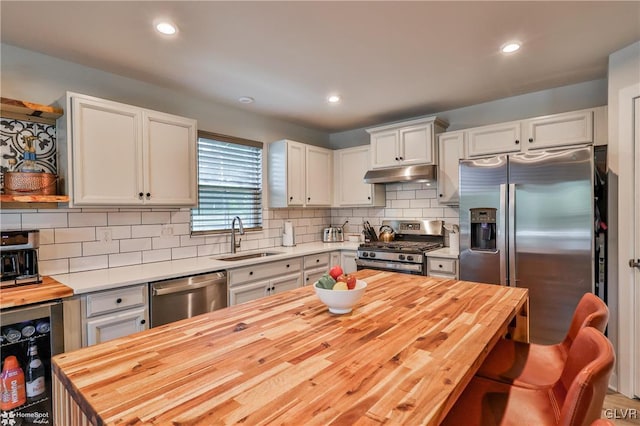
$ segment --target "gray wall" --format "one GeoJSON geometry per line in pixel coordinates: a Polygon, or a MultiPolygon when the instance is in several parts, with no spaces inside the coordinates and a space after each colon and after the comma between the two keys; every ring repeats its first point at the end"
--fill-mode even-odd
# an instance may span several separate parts
{"type": "MultiPolygon", "coordinates": [[[[462,129],[544,115],[607,105],[607,79],[600,79],[507,98],[466,107],[432,114],[449,121],[448,131],[458,130],[462,129]]],[[[330,145],[332,149],[344,148],[368,144],[369,137],[364,128],[330,134],[330,145]]]]}
{"type": "Polygon", "coordinates": [[[2,96],[47,105],[54,104],[63,97],[66,91],[72,91],[169,113],[197,119],[199,129],[266,142],[287,138],[327,147],[329,140],[328,134],[294,124],[260,115],[228,105],[218,104],[179,92],[63,60],[6,44],[1,44],[1,80],[2,96]]]}

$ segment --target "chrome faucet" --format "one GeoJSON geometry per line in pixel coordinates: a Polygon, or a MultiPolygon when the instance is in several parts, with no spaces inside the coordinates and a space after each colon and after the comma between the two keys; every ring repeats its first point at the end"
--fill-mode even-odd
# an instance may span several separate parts
{"type": "Polygon", "coordinates": [[[233,218],[231,225],[231,253],[236,253],[236,249],[240,248],[241,241],[241,237],[237,242],[236,244],[235,235],[235,227],[236,219],[238,222],[239,232],[240,236],[244,234],[243,224],[241,218],[237,216],[233,218]]]}

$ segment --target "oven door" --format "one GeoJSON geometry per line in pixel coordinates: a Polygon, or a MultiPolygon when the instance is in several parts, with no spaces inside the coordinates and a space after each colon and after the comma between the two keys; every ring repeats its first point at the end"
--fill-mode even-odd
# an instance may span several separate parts
{"type": "Polygon", "coordinates": [[[405,273],[417,275],[425,275],[426,270],[423,264],[409,263],[379,260],[364,259],[358,258],[355,261],[357,266],[357,270],[368,269],[387,271],[405,273]]]}

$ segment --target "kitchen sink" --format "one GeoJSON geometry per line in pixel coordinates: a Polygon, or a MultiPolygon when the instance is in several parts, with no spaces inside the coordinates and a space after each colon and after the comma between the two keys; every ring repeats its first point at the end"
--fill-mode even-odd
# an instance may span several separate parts
{"type": "Polygon", "coordinates": [[[283,254],[280,252],[263,251],[259,252],[245,253],[240,253],[227,256],[223,257],[219,257],[213,258],[214,260],[227,261],[236,261],[250,259],[255,258],[259,258],[276,255],[283,254]]]}

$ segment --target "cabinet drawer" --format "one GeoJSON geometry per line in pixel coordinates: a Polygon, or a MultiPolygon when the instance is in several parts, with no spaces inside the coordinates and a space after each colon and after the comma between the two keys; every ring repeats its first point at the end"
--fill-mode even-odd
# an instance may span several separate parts
{"type": "Polygon", "coordinates": [[[306,270],[310,268],[324,267],[328,268],[330,259],[330,253],[321,253],[314,255],[309,255],[304,257],[304,269],[306,270]]]}
{"type": "Polygon", "coordinates": [[[253,266],[229,270],[228,272],[229,286],[247,283],[253,281],[264,279],[280,275],[284,275],[294,272],[301,271],[302,267],[302,258],[295,258],[286,260],[262,264],[258,264],[253,266]]]}
{"type": "Polygon", "coordinates": [[[105,313],[116,311],[137,306],[145,305],[147,298],[147,284],[96,293],[92,293],[86,296],[86,318],[105,313]]]}
{"type": "Polygon", "coordinates": [[[431,272],[438,273],[456,274],[456,266],[457,262],[455,259],[435,258],[428,258],[428,275],[431,275],[431,272]]]}

